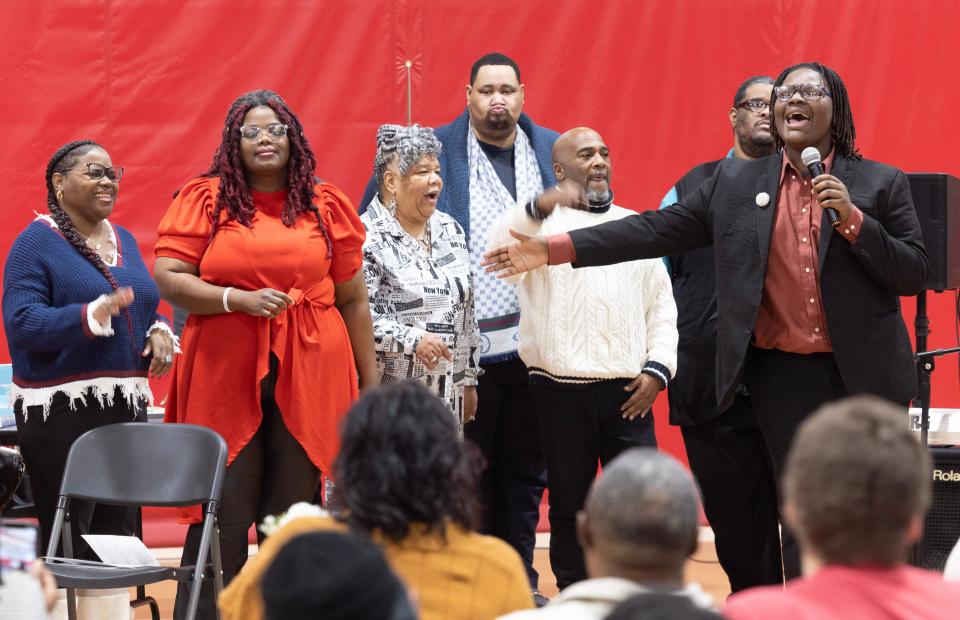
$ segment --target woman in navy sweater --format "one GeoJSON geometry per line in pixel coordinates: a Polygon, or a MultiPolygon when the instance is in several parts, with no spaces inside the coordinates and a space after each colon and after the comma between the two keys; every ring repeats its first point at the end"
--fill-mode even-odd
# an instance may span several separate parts
{"type": "MultiPolygon", "coordinates": [[[[161,376],[170,369],[175,348],[173,333],[156,312],[160,296],[130,232],[107,221],[114,205],[123,168],[114,167],[107,152],[93,141],[71,142],[58,150],[47,164],[46,177],[48,215],[40,215],[17,237],[6,260],[3,285],[3,320],[13,366],[12,397],[23,458],[28,471],[45,549],[52,527],[58,492],[70,446],[83,432],[108,423],[146,421],[146,407],[152,398],[147,375],[161,376]]],[[[133,534],[134,510],[84,502],[71,503],[75,553],[78,557],[91,556],[81,533],[133,534]]]]}

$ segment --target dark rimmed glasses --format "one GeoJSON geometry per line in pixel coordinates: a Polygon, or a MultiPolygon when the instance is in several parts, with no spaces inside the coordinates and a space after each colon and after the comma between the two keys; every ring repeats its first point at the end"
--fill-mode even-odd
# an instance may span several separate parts
{"type": "Polygon", "coordinates": [[[266,131],[268,135],[274,138],[281,138],[287,135],[288,129],[288,125],[279,123],[272,123],[264,127],[250,125],[240,126],[240,134],[243,139],[250,141],[254,141],[258,139],[262,131],[266,131]]]}
{"type": "Polygon", "coordinates": [[[774,93],[776,99],[783,102],[788,101],[798,92],[804,100],[815,102],[825,97],[831,97],[830,93],[820,85],[812,84],[801,84],[799,85],[782,85],[775,88],[774,93]]]}
{"type": "Polygon", "coordinates": [[[124,167],[107,167],[97,163],[87,163],[87,169],[83,174],[93,181],[99,181],[105,177],[115,183],[119,183],[124,174],[124,167]]]}
{"type": "Polygon", "coordinates": [[[738,109],[748,109],[753,112],[759,112],[769,107],[769,101],[763,99],[756,98],[743,101],[734,106],[738,109]]]}

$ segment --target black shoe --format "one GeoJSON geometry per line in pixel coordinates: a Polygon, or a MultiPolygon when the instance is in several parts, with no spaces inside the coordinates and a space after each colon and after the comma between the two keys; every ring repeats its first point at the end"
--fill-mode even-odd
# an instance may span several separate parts
{"type": "Polygon", "coordinates": [[[551,600],[543,594],[538,590],[533,590],[532,593],[533,600],[537,608],[541,608],[547,605],[551,600]]]}

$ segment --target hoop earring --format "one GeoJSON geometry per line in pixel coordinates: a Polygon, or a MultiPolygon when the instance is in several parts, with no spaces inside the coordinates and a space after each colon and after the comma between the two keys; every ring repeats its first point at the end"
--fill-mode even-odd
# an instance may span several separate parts
{"type": "Polygon", "coordinates": [[[63,197],[63,192],[62,188],[58,188],[56,192],[56,197],[58,201],[62,201],[63,197]]]}

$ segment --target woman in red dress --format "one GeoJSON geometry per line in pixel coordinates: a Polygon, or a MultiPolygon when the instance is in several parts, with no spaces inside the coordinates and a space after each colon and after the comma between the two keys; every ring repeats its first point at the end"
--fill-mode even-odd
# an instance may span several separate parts
{"type": "MultiPolygon", "coordinates": [[[[210,170],[187,183],[177,194],[160,224],[154,273],[163,298],[188,311],[166,411],[166,421],[204,425],[217,431],[228,441],[229,459],[218,518],[225,584],[229,582],[247,559],[247,529],[268,514],[282,513],[294,502],[311,500],[322,472],[328,472],[337,451],[337,425],[362,387],[377,384],[370,311],[361,266],[364,229],[351,203],[338,188],[314,179],[315,159],[297,118],[277,93],[256,90],[237,99],[228,111],[220,144],[210,170]]],[[[199,509],[181,515],[190,525],[184,549],[183,563],[193,563],[201,534],[199,509]]],[[[174,615],[184,613],[190,589],[181,584],[174,615]]],[[[201,596],[201,617],[215,617],[212,596],[201,596]]]]}

